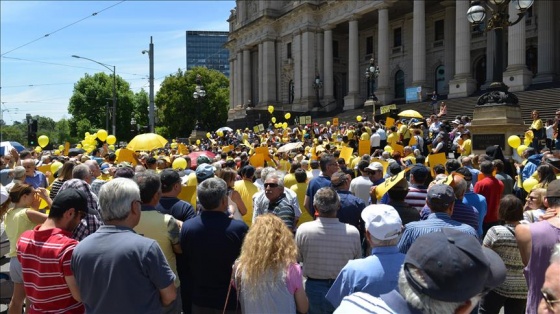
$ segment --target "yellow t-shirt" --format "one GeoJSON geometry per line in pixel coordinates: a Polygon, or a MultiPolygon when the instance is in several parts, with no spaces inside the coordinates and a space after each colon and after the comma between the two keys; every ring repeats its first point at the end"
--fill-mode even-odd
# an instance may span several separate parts
{"type": "Polygon", "coordinates": [[[239,193],[244,204],[247,209],[247,213],[243,217],[243,221],[249,226],[251,226],[253,214],[253,203],[252,199],[253,195],[258,192],[258,188],[251,182],[247,180],[240,180],[235,182],[234,186],[234,190],[235,190],[239,193]]]}
{"type": "Polygon", "coordinates": [[[360,138],[360,140],[368,140],[370,139],[370,135],[366,132],[362,133],[362,134],[360,138]]]}
{"type": "Polygon", "coordinates": [[[471,139],[466,139],[468,140],[464,140],[462,145],[460,147],[461,152],[461,156],[468,156],[471,154],[472,150],[472,144],[471,139]]]}
{"type": "Polygon", "coordinates": [[[293,173],[289,173],[285,175],[284,180],[284,186],[286,187],[290,187],[293,185],[297,184],[297,181],[294,174],[293,173]]]}
{"type": "Polygon", "coordinates": [[[5,217],[4,223],[5,225],[5,231],[9,241],[10,247],[8,257],[17,257],[17,244],[18,240],[22,233],[28,230],[32,230],[36,225],[36,224],[30,221],[27,215],[27,210],[34,210],[30,208],[13,208],[8,211],[5,217]]]}
{"type": "Polygon", "coordinates": [[[307,183],[296,183],[289,188],[296,193],[298,200],[299,205],[302,212],[302,213],[298,221],[297,226],[300,226],[302,223],[312,221],[313,219],[304,206],[304,201],[306,192],[308,185],[307,183]]]}
{"type": "Polygon", "coordinates": [[[398,142],[399,138],[397,134],[398,133],[392,133],[388,134],[387,139],[387,144],[389,145],[396,144],[398,142]]]}

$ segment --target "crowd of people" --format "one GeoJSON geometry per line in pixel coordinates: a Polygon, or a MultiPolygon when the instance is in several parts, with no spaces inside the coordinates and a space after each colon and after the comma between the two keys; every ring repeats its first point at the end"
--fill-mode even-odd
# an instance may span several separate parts
{"type": "Polygon", "coordinates": [[[9,243],[10,277],[15,285],[8,313],[54,313],[486,313],[560,313],[560,179],[560,160],[545,142],[533,141],[516,161],[505,158],[499,146],[489,147],[484,154],[473,155],[468,117],[439,121],[446,116],[434,114],[425,120],[412,118],[375,122],[364,117],[357,123],[349,122],[303,125],[291,128],[270,126],[266,129],[211,133],[196,145],[185,145],[186,151],[177,148],[176,142],[150,152],[136,152],[132,161],[119,161],[118,153],[107,150],[107,144],[91,153],[69,156],[13,150],[0,157],[1,219],[9,243]],[[46,174],[38,170],[38,166],[62,163],[46,174]],[[435,162],[437,153],[446,155],[443,162],[435,162]],[[179,157],[186,161],[186,166],[177,166],[179,157]],[[536,182],[533,186],[523,185],[530,178],[536,182]],[[190,152],[201,152],[191,161],[190,152]]]}

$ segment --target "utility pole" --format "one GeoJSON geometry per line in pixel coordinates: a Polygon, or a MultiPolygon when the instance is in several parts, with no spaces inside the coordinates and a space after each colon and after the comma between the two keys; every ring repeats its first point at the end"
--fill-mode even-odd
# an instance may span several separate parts
{"type": "Polygon", "coordinates": [[[149,96],[149,129],[151,133],[154,133],[155,116],[154,89],[154,47],[151,35],[150,40],[149,50],[143,50],[142,52],[144,55],[147,51],[149,58],[149,83],[150,87],[149,96]]]}

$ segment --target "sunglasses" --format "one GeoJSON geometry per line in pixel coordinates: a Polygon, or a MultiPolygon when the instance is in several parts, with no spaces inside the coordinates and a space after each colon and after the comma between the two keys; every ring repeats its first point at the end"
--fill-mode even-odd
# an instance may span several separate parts
{"type": "Polygon", "coordinates": [[[277,183],[264,183],[264,187],[266,188],[270,187],[271,188],[275,188],[279,186],[277,183]]]}
{"type": "Polygon", "coordinates": [[[555,305],[556,303],[560,303],[560,300],[556,300],[551,298],[546,291],[542,290],[541,289],[541,293],[544,301],[546,302],[549,309],[550,310],[554,310],[555,305]]]}
{"type": "Polygon", "coordinates": [[[537,199],[538,198],[533,196],[529,196],[525,199],[528,201],[531,200],[529,201],[533,201],[537,199]]]}

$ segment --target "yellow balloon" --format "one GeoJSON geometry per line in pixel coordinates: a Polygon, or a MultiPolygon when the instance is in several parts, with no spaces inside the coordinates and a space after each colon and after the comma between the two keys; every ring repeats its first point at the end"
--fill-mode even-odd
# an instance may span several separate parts
{"type": "Polygon", "coordinates": [[[285,122],[282,124],[282,128],[285,129],[288,127],[288,126],[287,122],[285,122]]]}
{"type": "Polygon", "coordinates": [[[76,148],[81,149],[82,148],[82,144],[78,144],[77,143],[76,148]]]}
{"type": "Polygon", "coordinates": [[[106,141],[108,134],[107,130],[101,129],[97,131],[97,138],[99,138],[99,140],[104,141],[102,142],[106,141]]]}
{"type": "Polygon", "coordinates": [[[38,142],[40,147],[42,148],[48,145],[49,141],[49,138],[45,135],[41,135],[40,137],[39,135],[38,142]]]}
{"type": "Polygon", "coordinates": [[[58,171],[60,167],[62,167],[63,164],[62,163],[57,161],[57,162],[52,163],[50,168],[52,173],[54,173],[58,171]]]}
{"type": "Polygon", "coordinates": [[[89,137],[94,140],[97,139],[97,133],[93,133],[92,135],[91,133],[89,137]]]}
{"type": "Polygon", "coordinates": [[[223,135],[223,131],[217,131],[216,134],[221,137],[223,137],[224,133],[223,135]]]}
{"type": "Polygon", "coordinates": [[[38,153],[42,152],[42,148],[40,146],[36,146],[35,149],[36,152],[38,153]]]}
{"type": "Polygon", "coordinates": [[[197,146],[198,144],[199,146],[201,142],[198,138],[196,141],[197,146]]]}
{"type": "Polygon", "coordinates": [[[276,123],[277,119],[276,121],[276,117],[272,117],[271,120],[272,123],[276,123]]]}
{"type": "Polygon", "coordinates": [[[173,143],[170,145],[172,149],[177,149],[178,145],[175,141],[174,143],[173,143]]]}
{"type": "Polygon", "coordinates": [[[117,160],[118,160],[119,154],[121,149],[120,148],[115,151],[115,155],[117,156],[117,160]]]}
{"type": "Polygon", "coordinates": [[[271,104],[269,107],[268,105],[268,111],[271,115],[274,111],[274,108],[271,104]]]}
{"type": "Polygon", "coordinates": [[[331,122],[329,121],[326,122],[327,126],[330,126],[331,122]]]}
{"type": "Polygon", "coordinates": [[[109,149],[114,151],[115,150],[115,146],[113,145],[108,145],[108,147],[109,149]]]}
{"type": "Polygon", "coordinates": [[[172,164],[172,168],[177,170],[179,169],[183,170],[186,169],[187,165],[187,161],[184,158],[180,157],[174,160],[172,164]]]}
{"type": "Polygon", "coordinates": [[[85,136],[84,137],[86,138],[91,135],[90,132],[85,132],[85,136]]]}
{"type": "Polygon", "coordinates": [[[508,139],[507,141],[509,146],[515,149],[517,148],[521,145],[521,141],[519,137],[520,136],[515,135],[511,135],[508,139]]]}
{"type": "Polygon", "coordinates": [[[209,131],[206,135],[206,136],[209,140],[211,138],[211,134],[209,131]]]}
{"type": "Polygon", "coordinates": [[[290,119],[291,115],[290,113],[286,113],[284,117],[285,117],[286,120],[290,119]]]}
{"type": "Polygon", "coordinates": [[[106,140],[107,144],[112,145],[116,143],[116,137],[114,135],[111,135],[107,136],[106,140]]]}
{"type": "Polygon", "coordinates": [[[362,121],[362,116],[358,115],[356,118],[357,121],[360,122],[362,121]]]}
{"type": "Polygon", "coordinates": [[[61,151],[63,151],[65,149],[64,145],[59,145],[58,149],[61,151]]]}
{"type": "Polygon", "coordinates": [[[388,145],[384,147],[384,151],[391,153],[393,152],[393,148],[390,146],[388,145]]]}
{"type": "Polygon", "coordinates": [[[517,147],[517,152],[519,156],[522,156],[523,152],[527,149],[527,146],[525,145],[521,145],[517,147]]]}
{"type": "Polygon", "coordinates": [[[528,138],[524,138],[523,144],[526,146],[529,146],[532,142],[532,140],[528,138]]]}
{"type": "Polygon", "coordinates": [[[534,186],[538,184],[538,180],[532,177],[529,177],[528,179],[523,182],[523,188],[526,192],[530,193],[534,186]]]}
{"type": "Polygon", "coordinates": [[[61,151],[60,153],[60,150],[56,149],[58,150],[56,150],[52,153],[56,156],[60,155],[61,151]]]}

